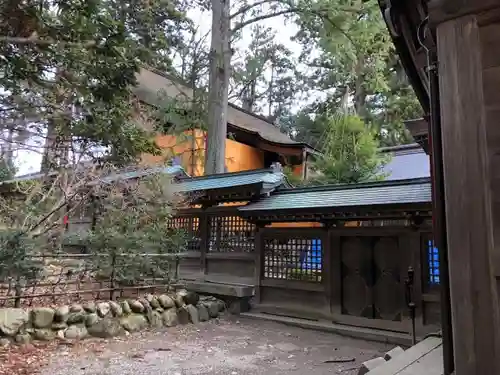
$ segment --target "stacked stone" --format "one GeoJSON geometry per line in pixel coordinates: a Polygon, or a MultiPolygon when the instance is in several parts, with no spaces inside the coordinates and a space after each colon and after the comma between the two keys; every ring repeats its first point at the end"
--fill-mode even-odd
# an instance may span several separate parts
{"type": "Polygon", "coordinates": [[[8,345],[12,342],[20,344],[29,343],[32,339],[47,341],[57,339],[82,339],[89,337],[109,338],[134,332],[149,328],[173,327],[179,324],[197,323],[207,321],[212,318],[217,318],[225,308],[224,302],[213,297],[201,297],[195,293],[181,290],[174,295],[163,294],[158,296],[150,294],[138,299],[116,301],[92,302],[62,306],[55,308],[39,307],[29,310],[18,308],[8,308],[0,309],[0,347],[8,345]]]}

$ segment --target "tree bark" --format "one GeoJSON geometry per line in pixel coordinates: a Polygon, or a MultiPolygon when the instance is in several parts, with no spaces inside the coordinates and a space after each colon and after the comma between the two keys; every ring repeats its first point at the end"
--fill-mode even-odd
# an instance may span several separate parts
{"type": "Polygon", "coordinates": [[[242,96],[242,108],[247,111],[251,112],[253,111],[256,100],[256,78],[255,78],[244,88],[242,96]]]}
{"type": "Polygon", "coordinates": [[[355,81],[354,104],[355,109],[357,116],[364,117],[366,113],[366,92],[363,86],[364,80],[364,76],[363,72],[364,68],[364,56],[358,56],[355,68],[355,75],[356,73],[355,81]]]}
{"type": "Polygon", "coordinates": [[[208,105],[208,121],[207,144],[205,167],[205,174],[225,173],[225,147],[227,128],[227,120],[228,98],[231,54],[230,45],[230,0],[212,0],[212,31],[211,40],[209,90],[208,105]]]}

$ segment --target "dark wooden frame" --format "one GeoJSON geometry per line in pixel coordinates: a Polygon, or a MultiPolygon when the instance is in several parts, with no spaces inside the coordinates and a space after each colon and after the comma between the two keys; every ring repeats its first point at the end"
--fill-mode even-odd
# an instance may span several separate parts
{"type": "Polygon", "coordinates": [[[426,325],[426,319],[424,309],[424,303],[439,303],[439,294],[424,294],[421,286],[425,276],[422,264],[422,254],[425,249],[422,246],[422,236],[430,232],[430,227],[336,227],[330,224],[320,228],[260,228],[257,247],[261,250],[256,252],[256,261],[257,267],[255,275],[256,295],[255,302],[259,308],[265,312],[271,313],[305,317],[311,319],[328,320],[336,323],[410,333],[411,324],[409,311],[405,312],[400,322],[394,322],[344,315],[341,310],[342,298],[340,264],[341,264],[340,241],[341,237],[358,236],[382,237],[387,236],[397,237],[400,249],[405,250],[406,255],[402,259],[402,264],[400,270],[400,278],[403,282],[407,277],[407,269],[411,264],[415,269],[414,299],[417,305],[417,330],[419,334],[425,334],[433,331],[436,327],[426,325]],[[271,280],[262,278],[263,258],[262,244],[267,235],[272,238],[296,238],[300,237],[321,238],[324,244],[322,272],[322,284],[317,284],[292,280],[271,280]],[[279,306],[271,302],[262,300],[262,292],[264,288],[285,289],[293,290],[297,293],[304,291],[310,293],[324,293],[327,297],[326,306],[313,312],[279,306]]]}
{"type": "MultiPolygon", "coordinates": [[[[407,270],[410,265],[415,269],[414,300],[417,307],[417,332],[421,335],[434,331],[435,327],[426,325],[425,307],[439,303],[439,296],[435,293],[426,293],[423,287],[426,266],[423,260],[422,236],[430,232],[431,203],[356,207],[315,208],[291,210],[262,211],[249,213],[238,210],[238,206],[216,206],[221,201],[235,197],[232,202],[239,201],[242,196],[236,187],[232,189],[222,189],[215,191],[204,201],[205,205],[200,208],[180,210],[181,215],[191,214],[200,218],[201,250],[199,254],[199,276],[211,282],[223,266],[225,273],[224,278],[216,281],[239,284],[238,275],[242,269],[246,270],[246,278],[244,283],[255,286],[254,306],[264,312],[287,315],[318,320],[327,320],[334,323],[410,333],[411,329],[410,312],[405,309],[399,322],[385,320],[346,315],[342,313],[341,261],[340,242],[342,237],[358,236],[381,237],[387,236],[396,237],[402,253],[399,275],[402,286],[407,276],[407,270]],[[321,238],[323,246],[322,267],[322,278],[320,283],[299,280],[267,279],[263,278],[264,240],[270,237],[286,239],[295,238],[321,238]],[[256,226],[254,238],[256,248],[253,253],[224,252],[220,253],[208,251],[210,217],[225,216],[239,216],[256,226]],[[273,227],[269,224],[280,223],[296,223],[313,222],[320,223],[320,227],[273,227]],[[283,303],[300,296],[311,302],[311,306],[307,307],[283,303]],[[365,222],[378,223],[373,226],[348,227],[343,224],[353,220],[365,222]],[[378,226],[381,221],[390,223],[389,226],[378,226]]],[[[254,186],[247,186],[240,191],[259,190],[254,186]]]]}

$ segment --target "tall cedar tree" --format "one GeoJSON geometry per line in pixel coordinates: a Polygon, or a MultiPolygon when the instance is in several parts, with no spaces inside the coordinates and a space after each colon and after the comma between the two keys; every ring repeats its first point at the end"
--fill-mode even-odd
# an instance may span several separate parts
{"type": "Polygon", "coordinates": [[[104,157],[118,163],[128,163],[135,160],[142,152],[157,153],[157,149],[148,134],[138,126],[134,118],[135,101],[131,92],[136,82],[136,74],[144,64],[165,68],[170,67],[169,52],[179,38],[173,34],[188,24],[182,14],[182,5],[170,1],[167,8],[161,1],[141,2],[137,1],[123,2],[103,0],[34,0],[30,1],[10,0],[3,2],[0,11],[0,122],[3,132],[12,132],[27,142],[35,136],[43,138],[37,148],[43,150],[44,156],[43,168],[51,169],[63,166],[69,162],[68,158],[76,153],[87,153],[90,158],[98,150],[104,150],[104,157]]]}

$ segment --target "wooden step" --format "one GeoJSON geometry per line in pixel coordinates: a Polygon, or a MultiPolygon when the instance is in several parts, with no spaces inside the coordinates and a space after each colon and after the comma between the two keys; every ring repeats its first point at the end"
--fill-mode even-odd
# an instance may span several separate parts
{"type": "Polygon", "coordinates": [[[442,339],[437,337],[429,337],[385,363],[368,372],[367,375],[444,375],[443,365],[442,339]]]}

